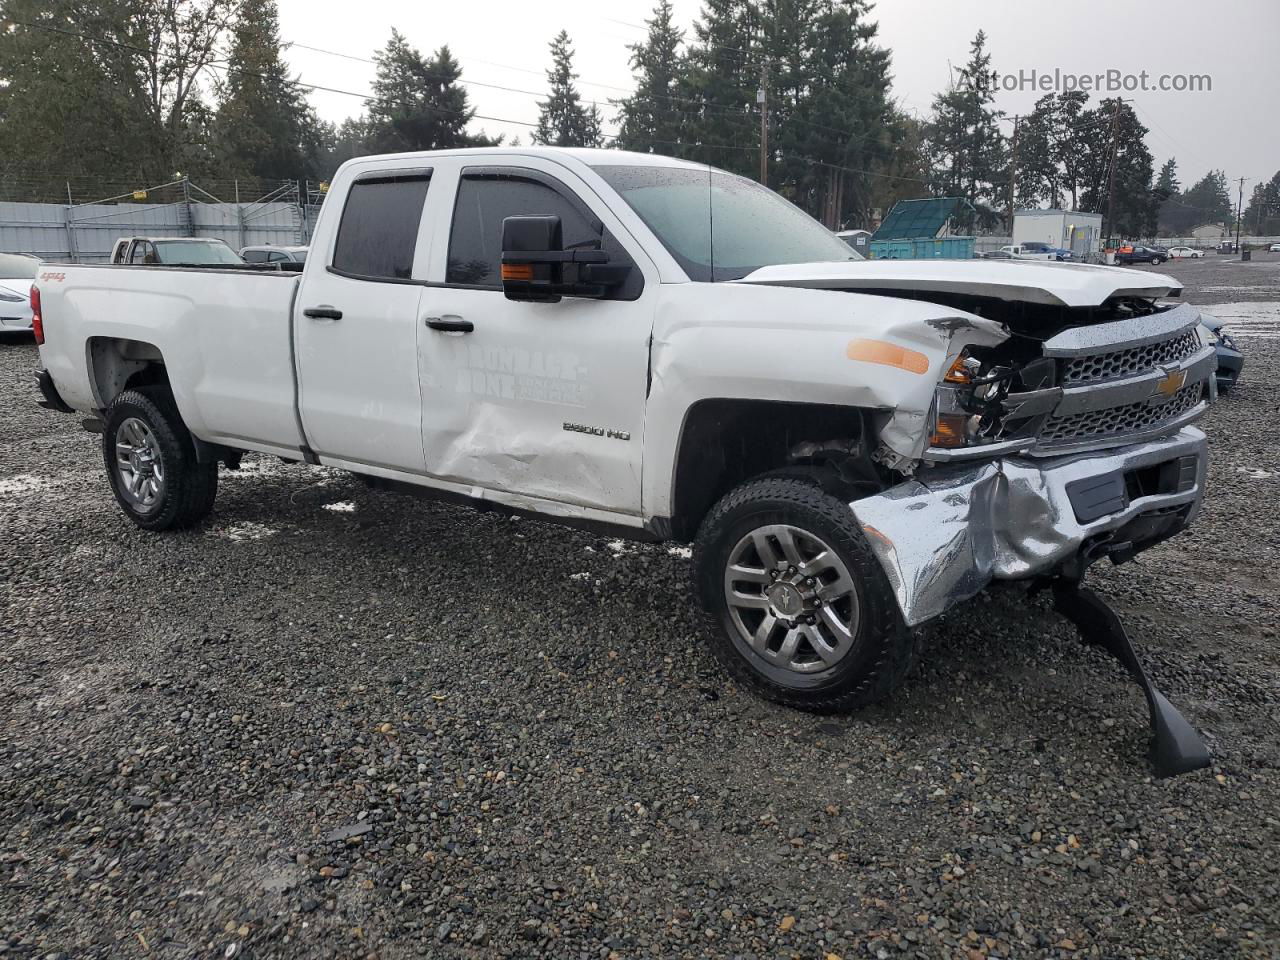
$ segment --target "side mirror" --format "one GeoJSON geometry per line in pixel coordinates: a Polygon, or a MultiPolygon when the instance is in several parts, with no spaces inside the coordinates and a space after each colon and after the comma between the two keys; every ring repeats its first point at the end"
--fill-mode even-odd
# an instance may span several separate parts
{"type": "Polygon", "coordinates": [[[626,266],[610,266],[608,254],[598,249],[564,249],[560,217],[555,216],[516,216],[503,219],[501,276],[504,295],[510,300],[540,302],[557,302],[564,296],[599,298],[606,296],[610,288],[621,283],[630,268],[626,266]]]}

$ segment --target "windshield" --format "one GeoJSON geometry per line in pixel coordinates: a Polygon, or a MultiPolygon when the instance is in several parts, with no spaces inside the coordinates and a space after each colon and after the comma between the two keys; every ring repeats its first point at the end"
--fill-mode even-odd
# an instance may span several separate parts
{"type": "Polygon", "coordinates": [[[222,241],[206,242],[175,241],[155,241],[158,258],[162,264],[179,265],[239,265],[244,262],[222,241]]]}
{"type": "Polygon", "coordinates": [[[736,280],[763,266],[794,263],[845,261],[862,259],[831,232],[777,194],[747,179],[711,169],[601,164],[592,168],[619,194],[660,240],[693,281],[736,280]]]}
{"type": "Polygon", "coordinates": [[[5,254],[0,254],[0,279],[31,279],[35,277],[37,267],[40,261],[35,258],[21,255],[5,254]]]}

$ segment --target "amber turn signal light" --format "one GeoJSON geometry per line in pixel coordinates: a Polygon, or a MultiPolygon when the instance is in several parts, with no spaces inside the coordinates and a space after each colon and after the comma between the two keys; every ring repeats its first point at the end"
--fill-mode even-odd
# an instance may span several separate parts
{"type": "Polygon", "coordinates": [[[501,266],[501,279],[504,281],[533,281],[533,268],[532,264],[515,264],[503,263],[501,266]]]}
{"type": "Polygon", "coordinates": [[[970,383],[972,379],[968,368],[966,364],[968,357],[962,352],[952,364],[944,378],[944,382],[956,384],[965,384],[970,383]]]}
{"type": "Polygon", "coordinates": [[[941,414],[937,417],[937,421],[931,440],[931,444],[936,447],[947,448],[959,448],[967,445],[966,428],[967,417],[963,415],[947,414],[941,414]]]}
{"type": "Polygon", "coordinates": [[[847,344],[846,355],[849,359],[895,367],[914,374],[922,374],[928,371],[929,363],[928,357],[922,353],[890,342],[870,339],[854,339],[847,344]]]}

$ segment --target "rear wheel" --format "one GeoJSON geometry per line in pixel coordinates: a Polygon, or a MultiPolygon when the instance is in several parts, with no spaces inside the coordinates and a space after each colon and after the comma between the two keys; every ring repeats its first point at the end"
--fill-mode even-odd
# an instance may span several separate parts
{"type": "Polygon", "coordinates": [[[199,463],[192,440],[166,387],[155,386],[123,391],[107,410],[103,442],[104,461],[114,495],[125,514],[140,527],[149,530],[183,529],[201,521],[212,510],[217,488],[217,463],[199,463]]]}
{"type": "Polygon", "coordinates": [[[824,712],[846,710],[884,698],[903,680],[914,661],[915,639],[901,621],[892,590],[845,502],[824,492],[813,481],[795,477],[764,477],[735,488],[716,505],[701,526],[694,550],[694,577],[704,612],[704,624],[712,651],[731,676],[770,699],[796,708],[824,712]]]}

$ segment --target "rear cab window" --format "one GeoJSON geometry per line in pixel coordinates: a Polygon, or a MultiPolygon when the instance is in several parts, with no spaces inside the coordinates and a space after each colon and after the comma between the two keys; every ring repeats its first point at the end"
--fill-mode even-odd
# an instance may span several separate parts
{"type": "Polygon", "coordinates": [[[430,171],[389,172],[362,176],[351,184],[340,220],[330,268],[334,272],[351,278],[378,281],[409,281],[411,277],[418,233],[430,179],[430,171]]]}

